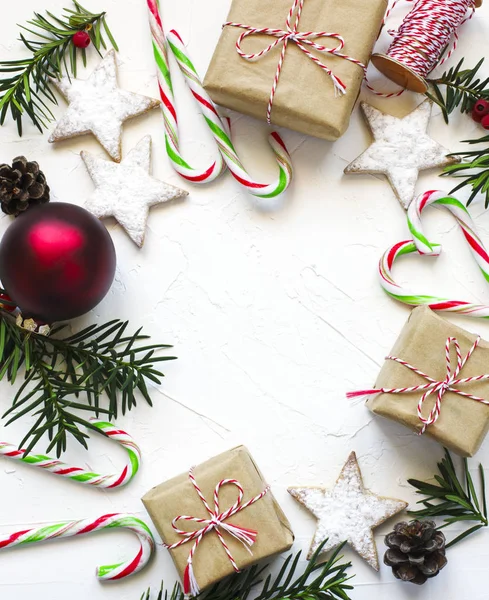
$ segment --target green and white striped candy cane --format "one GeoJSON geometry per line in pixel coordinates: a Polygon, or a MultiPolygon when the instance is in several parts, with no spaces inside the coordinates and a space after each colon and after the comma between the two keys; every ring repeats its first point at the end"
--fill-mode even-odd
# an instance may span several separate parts
{"type": "Polygon", "coordinates": [[[73,537],[104,530],[123,529],[132,531],[139,538],[140,546],[136,556],[129,560],[97,567],[96,576],[100,581],[113,581],[125,578],[138,572],[146,566],[155,549],[155,542],[151,531],[143,521],[134,515],[117,513],[104,515],[98,518],[72,521],[68,521],[46,524],[37,528],[28,528],[6,535],[0,535],[0,549],[5,549],[20,546],[35,544],[61,538],[73,537]]]}
{"type": "Polygon", "coordinates": [[[392,275],[393,266],[397,259],[404,255],[417,253],[423,256],[438,256],[441,252],[441,245],[429,241],[424,232],[421,221],[421,213],[427,206],[432,205],[443,207],[450,211],[455,218],[461,229],[473,255],[485,279],[489,282],[489,255],[481,239],[475,230],[475,226],[466,207],[456,198],[440,191],[428,191],[412,203],[408,211],[408,226],[412,236],[412,240],[403,241],[396,244],[386,251],[380,261],[379,268],[380,282],[385,292],[393,298],[403,303],[413,306],[427,305],[435,311],[456,313],[473,317],[489,318],[489,306],[429,295],[415,293],[397,283],[392,275]]]}
{"type": "Polygon", "coordinates": [[[30,454],[26,455],[24,450],[19,450],[17,446],[4,442],[0,442],[0,455],[45,470],[58,476],[66,478],[78,483],[95,487],[107,489],[114,489],[125,485],[131,481],[138,471],[141,459],[141,451],[131,436],[111,423],[92,418],[91,422],[94,427],[109,438],[119,443],[127,453],[129,461],[120,473],[103,475],[78,467],[71,466],[59,460],[43,455],[30,454]]]}
{"type": "Polygon", "coordinates": [[[173,30],[165,37],[157,0],[147,0],[154,53],[157,65],[157,71],[165,123],[167,152],[174,168],[184,178],[195,183],[205,183],[214,180],[222,173],[225,164],[237,182],[251,194],[261,199],[274,199],[286,191],[292,179],[292,169],[291,158],[281,137],[275,131],[270,135],[269,142],[275,155],[279,170],[279,178],[268,185],[254,181],[250,176],[239,158],[231,140],[229,119],[221,119],[213,102],[205,90],[195,67],[179,34],[173,30]],[[195,170],[183,158],[179,149],[178,124],[168,57],[168,47],[174,56],[217,144],[220,158],[205,170],[195,170]]]}

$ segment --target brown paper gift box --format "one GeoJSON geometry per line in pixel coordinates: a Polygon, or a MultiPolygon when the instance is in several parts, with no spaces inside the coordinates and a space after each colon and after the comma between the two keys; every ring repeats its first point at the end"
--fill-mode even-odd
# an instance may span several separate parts
{"type": "MultiPolygon", "coordinates": [[[[295,539],[290,524],[270,491],[264,497],[229,519],[229,523],[258,531],[257,539],[251,548],[252,556],[238,540],[223,531],[223,536],[239,568],[243,569],[260,560],[289,549],[295,539]]],[[[158,532],[165,543],[172,544],[183,539],[172,529],[172,520],[179,515],[188,515],[200,518],[209,518],[209,515],[191,483],[187,472],[155,487],[144,496],[142,500],[158,532]]],[[[194,468],[194,476],[208,503],[213,508],[213,495],[216,485],[223,479],[237,479],[244,490],[243,503],[261,493],[267,487],[263,477],[252,457],[243,445],[215,457],[194,468]]],[[[212,531],[203,537],[193,558],[194,572],[201,591],[235,571],[216,533],[212,531]]],[[[169,552],[182,579],[193,542],[189,542],[169,552]]],[[[221,512],[231,507],[237,500],[237,487],[227,484],[221,490],[219,498],[221,512]]],[[[194,530],[200,528],[197,523],[180,521],[178,525],[182,529],[194,530]]]]}
{"type": "MultiPolygon", "coordinates": [[[[364,78],[362,68],[349,61],[327,54],[311,51],[338,76],[348,89],[345,95],[336,97],[331,78],[293,43],[289,43],[272,110],[272,123],[327,140],[337,140],[346,130],[364,78]]],[[[205,78],[204,86],[215,103],[266,121],[266,112],[282,46],[281,44],[260,60],[250,62],[240,57],[236,50],[236,41],[244,29],[229,26],[224,28],[205,78]]],[[[343,53],[367,64],[379,33],[387,6],[387,0],[306,0],[298,29],[302,31],[326,31],[340,34],[346,40],[343,53]]],[[[234,0],[227,21],[245,24],[253,27],[285,29],[285,23],[293,0],[234,0]]],[[[245,38],[242,48],[247,53],[259,52],[277,39],[263,34],[245,38]]],[[[335,47],[338,41],[332,38],[320,38],[315,42],[328,47],[335,47]]]]}
{"type": "MultiPolygon", "coordinates": [[[[439,382],[446,378],[445,346],[448,337],[454,337],[458,340],[463,356],[467,354],[477,337],[443,319],[426,307],[420,307],[413,310],[390,355],[403,359],[439,382]]],[[[429,436],[461,456],[470,457],[477,453],[489,429],[489,406],[460,396],[448,391],[443,397],[440,417],[436,423],[428,427],[425,434],[429,436]]],[[[366,405],[374,413],[398,422],[416,431],[421,431],[422,425],[417,415],[417,406],[423,392],[419,391],[414,393],[400,394],[381,394],[368,400],[366,405]]],[[[390,388],[409,387],[427,383],[423,378],[401,365],[388,359],[383,366],[375,385],[376,388],[390,388]]],[[[489,343],[482,339],[479,345],[460,373],[460,378],[489,374],[489,343]]],[[[460,390],[489,400],[489,381],[482,381],[460,385],[460,390]]],[[[424,404],[423,415],[428,416],[435,403],[436,395],[432,394],[424,404]]],[[[455,352],[452,348],[452,368],[456,359],[455,352]]]]}

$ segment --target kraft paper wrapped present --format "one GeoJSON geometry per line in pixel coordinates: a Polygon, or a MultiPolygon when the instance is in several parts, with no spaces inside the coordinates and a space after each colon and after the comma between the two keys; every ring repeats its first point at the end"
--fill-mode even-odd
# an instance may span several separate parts
{"type": "MultiPolygon", "coordinates": [[[[413,310],[390,355],[402,359],[437,381],[444,381],[447,375],[445,348],[448,337],[454,337],[458,342],[464,358],[478,337],[445,320],[426,307],[420,307],[413,310]]],[[[489,429],[489,406],[449,391],[443,395],[439,419],[433,425],[428,425],[424,434],[431,437],[444,446],[465,457],[475,456],[489,429]]],[[[417,407],[424,391],[396,394],[383,393],[369,398],[366,405],[373,413],[398,422],[418,432],[422,430],[423,425],[417,414],[417,407]]],[[[385,361],[374,388],[401,388],[427,384],[426,380],[404,366],[392,360],[385,361]]],[[[464,378],[489,374],[489,342],[481,341],[457,377],[464,378]]],[[[489,380],[459,384],[457,389],[489,401],[489,380]]],[[[422,413],[425,418],[429,416],[437,397],[436,393],[430,395],[423,407],[422,413]]],[[[451,350],[452,374],[457,364],[456,353],[452,343],[451,350]]]]}
{"type": "MultiPolygon", "coordinates": [[[[289,549],[295,539],[290,524],[270,490],[263,497],[223,522],[257,532],[255,541],[249,550],[238,540],[221,527],[223,538],[231,553],[233,559],[240,570],[245,568],[260,560],[289,549]]],[[[205,519],[211,518],[186,472],[154,488],[145,495],[142,500],[157,530],[165,544],[171,545],[184,539],[172,528],[172,522],[177,516],[184,515],[205,519]]],[[[244,490],[242,505],[261,494],[267,487],[261,472],[245,446],[240,446],[202,463],[193,470],[194,477],[210,508],[214,510],[214,491],[218,483],[225,479],[236,479],[244,490]]],[[[203,536],[192,558],[193,570],[198,588],[203,590],[234,572],[233,565],[214,529],[203,536]]],[[[191,593],[190,589],[185,590],[188,585],[187,562],[195,540],[191,540],[170,551],[172,558],[184,584],[184,590],[191,593]]],[[[238,498],[238,488],[231,483],[221,487],[219,494],[219,512],[223,513],[233,506],[238,498]]],[[[181,520],[176,525],[180,530],[195,531],[207,524],[181,520]]]]}
{"type": "MultiPolygon", "coordinates": [[[[289,41],[272,109],[271,122],[299,132],[328,140],[336,140],[345,132],[359,94],[364,75],[363,69],[352,62],[307,48],[337,76],[346,87],[346,95],[336,94],[331,77],[293,43],[289,41]]],[[[205,89],[216,103],[262,120],[267,119],[267,108],[283,44],[281,43],[267,55],[251,62],[244,59],[237,53],[236,42],[244,30],[236,27],[225,26],[204,81],[205,89]]],[[[305,0],[298,32],[324,31],[340,34],[345,41],[343,53],[367,65],[380,31],[388,0],[305,0]]],[[[227,21],[262,28],[286,29],[286,21],[293,0],[233,0],[227,21]]],[[[243,41],[242,50],[249,54],[260,52],[277,39],[266,35],[253,35],[243,41]]],[[[326,47],[336,47],[339,40],[323,37],[311,40],[326,47]]]]}

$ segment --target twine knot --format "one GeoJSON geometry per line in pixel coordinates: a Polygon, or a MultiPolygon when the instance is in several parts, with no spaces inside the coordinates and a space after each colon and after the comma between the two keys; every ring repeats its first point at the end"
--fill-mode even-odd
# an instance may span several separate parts
{"type": "Polygon", "coordinates": [[[444,394],[448,391],[449,391],[452,384],[453,384],[455,380],[453,377],[448,381],[442,382],[440,385],[438,390],[434,390],[437,391],[442,394],[444,394]]]}
{"type": "Polygon", "coordinates": [[[295,43],[298,48],[330,76],[334,86],[335,94],[346,94],[346,85],[335,75],[331,69],[313,54],[307,47],[324,54],[330,54],[351,62],[361,67],[366,75],[366,66],[361,62],[341,52],[345,45],[345,40],[340,34],[326,31],[314,32],[300,32],[298,29],[305,0],[294,0],[286,21],[286,29],[256,28],[242,23],[226,22],[223,26],[237,27],[245,30],[239,37],[236,43],[236,50],[243,59],[250,61],[258,60],[268,54],[279,44],[283,44],[277,68],[267,109],[267,122],[271,125],[271,115],[276,92],[285,59],[287,47],[289,42],[295,43]],[[245,53],[240,46],[247,36],[265,35],[277,38],[275,41],[258,53],[245,53]],[[336,47],[326,47],[313,41],[324,37],[336,39],[338,43],[336,47]]]}
{"type": "Polygon", "coordinates": [[[398,388],[380,388],[348,393],[347,398],[371,397],[380,393],[395,394],[413,393],[419,391],[424,391],[417,407],[417,415],[422,424],[419,435],[424,434],[428,428],[437,422],[441,414],[443,397],[448,392],[479,402],[485,405],[489,405],[489,400],[461,391],[458,387],[472,382],[485,380],[489,379],[489,374],[463,378],[459,378],[460,373],[478,346],[481,340],[479,335],[465,357],[462,357],[459,343],[455,337],[448,337],[445,347],[445,352],[447,371],[444,381],[437,381],[415,367],[398,357],[388,356],[385,360],[392,360],[407,368],[428,381],[427,384],[410,387],[398,388]],[[432,394],[436,394],[435,404],[428,417],[424,417],[423,412],[424,404],[432,394]],[[451,352],[452,344],[455,349],[457,358],[456,366],[452,369],[451,352]]]}
{"type": "Polygon", "coordinates": [[[264,491],[243,504],[244,489],[236,479],[224,479],[217,484],[213,494],[214,502],[214,510],[208,503],[195,479],[192,468],[189,472],[189,479],[207,511],[210,518],[206,519],[185,515],[179,515],[172,520],[172,526],[176,533],[184,538],[173,544],[163,544],[165,548],[171,550],[177,548],[190,541],[194,541],[187,560],[187,564],[184,574],[183,586],[185,595],[190,596],[196,596],[200,591],[193,569],[193,557],[204,536],[212,531],[216,533],[235,571],[239,573],[239,568],[222,534],[221,529],[225,531],[241,542],[246,549],[251,554],[251,548],[256,539],[258,532],[254,530],[224,522],[231,517],[245,509],[265,496],[270,488],[266,487],[264,491]],[[226,511],[220,512],[219,495],[221,488],[226,485],[234,485],[238,491],[238,500],[226,511]],[[191,521],[203,525],[200,529],[192,531],[181,530],[176,524],[180,521],[191,521]]]}

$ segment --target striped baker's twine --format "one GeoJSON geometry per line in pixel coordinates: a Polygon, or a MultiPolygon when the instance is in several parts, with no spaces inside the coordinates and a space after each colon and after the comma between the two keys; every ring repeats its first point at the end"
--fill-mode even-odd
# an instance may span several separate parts
{"type": "Polygon", "coordinates": [[[340,34],[323,31],[319,32],[300,32],[298,29],[305,0],[294,0],[286,21],[286,30],[267,28],[256,28],[242,23],[226,22],[224,26],[240,28],[245,30],[239,37],[236,44],[236,50],[242,58],[249,61],[257,60],[270,53],[278,44],[283,44],[273,83],[267,110],[267,122],[271,125],[271,116],[273,105],[289,42],[295,43],[299,49],[330,76],[334,85],[335,93],[346,94],[346,86],[333,72],[330,68],[309,51],[307,46],[321,53],[334,55],[360,66],[366,74],[366,66],[361,62],[341,52],[345,45],[344,39],[340,34]],[[241,47],[243,41],[248,37],[256,35],[266,35],[278,38],[261,52],[249,54],[244,52],[241,47]],[[330,48],[319,44],[312,40],[324,37],[332,38],[338,41],[337,47],[330,48]]]}
{"type": "Polygon", "coordinates": [[[455,337],[448,337],[445,347],[445,353],[447,369],[446,378],[442,381],[437,381],[407,362],[397,357],[391,356],[386,357],[386,360],[392,360],[412,371],[430,383],[416,386],[399,388],[380,388],[347,393],[347,398],[371,397],[381,393],[396,394],[413,393],[419,391],[424,391],[417,407],[417,415],[423,425],[419,433],[421,435],[425,433],[427,428],[435,424],[441,415],[443,397],[447,391],[489,406],[489,400],[459,390],[458,386],[477,381],[489,380],[489,374],[482,375],[465,378],[458,378],[461,371],[479,345],[481,338],[477,338],[465,357],[462,357],[459,343],[455,337]],[[436,394],[435,404],[428,417],[423,417],[423,405],[432,394],[436,394]],[[451,359],[451,347],[452,343],[455,349],[457,360],[456,368],[452,372],[451,359]]]}
{"type": "MultiPolygon", "coordinates": [[[[475,0],[406,0],[414,3],[413,8],[397,30],[388,30],[388,34],[392,36],[393,40],[386,55],[402,64],[420,76],[424,80],[434,68],[442,65],[450,58],[457,48],[459,38],[458,29],[466,22],[471,19],[475,12],[475,0]],[[441,58],[452,37],[453,41],[451,49],[441,58]]],[[[379,96],[389,98],[400,96],[405,90],[388,93],[379,92],[367,82],[367,88],[379,96]]],[[[384,25],[395,7],[399,4],[401,0],[394,0],[383,20],[384,25]]]]}
{"type": "Polygon", "coordinates": [[[266,487],[261,493],[243,504],[244,489],[236,479],[223,479],[216,486],[213,497],[214,501],[214,510],[210,507],[195,478],[192,467],[189,472],[189,478],[195,490],[203,504],[209,514],[210,518],[206,519],[185,515],[180,515],[173,519],[172,526],[176,533],[184,538],[173,544],[162,544],[169,550],[175,549],[189,542],[194,541],[188,557],[183,581],[184,593],[191,596],[197,595],[200,591],[193,569],[193,557],[200,543],[205,535],[214,529],[235,571],[239,573],[239,568],[220,530],[223,529],[243,544],[248,551],[255,541],[258,533],[257,531],[230,524],[224,522],[229,518],[240,512],[261,499],[267,494],[270,488],[266,487]],[[238,499],[230,508],[223,512],[219,513],[219,493],[222,487],[229,484],[234,485],[238,490],[238,499]],[[204,525],[201,529],[194,531],[185,531],[176,526],[179,521],[190,521],[204,525]]]}
{"type": "Polygon", "coordinates": [[[475,7],[475,0],[416,0],[413,8],[397,31],[388,31],[394,38],[389,50],[389,56],[404,64],[424,78],[439,64],[440,66],[449,59],[457,47],[458,39],[457,29],[474,15],[475,7]],[[452,35],[455,40],[451,49],[440,62],[440,58],[452,35]]]}

